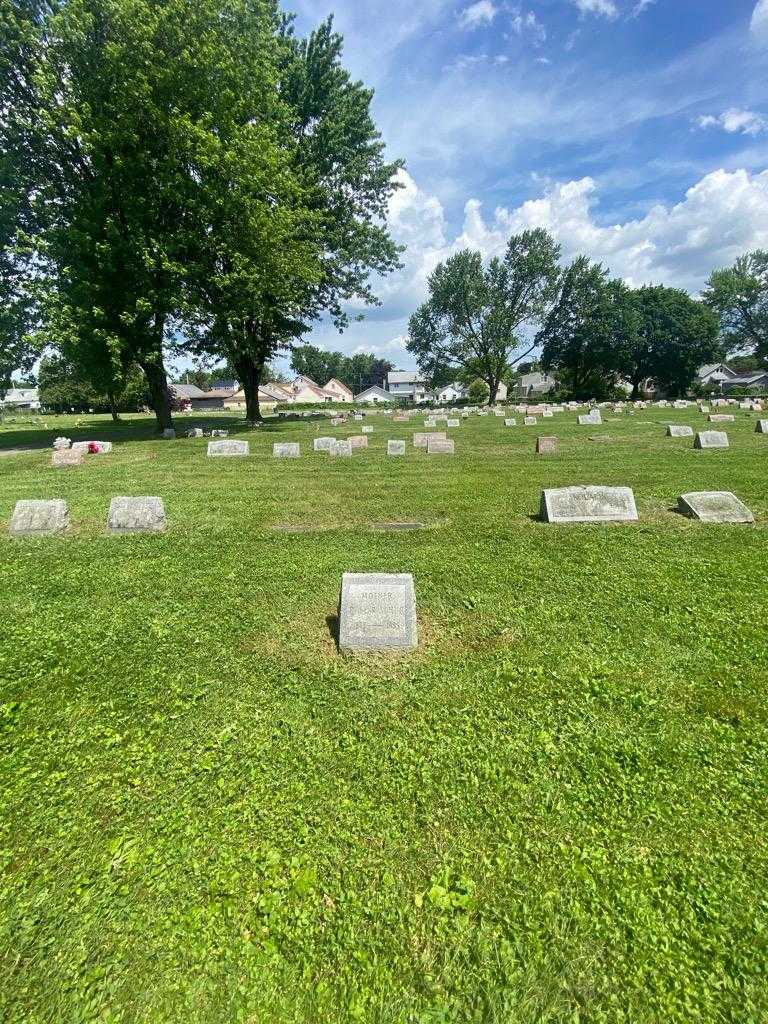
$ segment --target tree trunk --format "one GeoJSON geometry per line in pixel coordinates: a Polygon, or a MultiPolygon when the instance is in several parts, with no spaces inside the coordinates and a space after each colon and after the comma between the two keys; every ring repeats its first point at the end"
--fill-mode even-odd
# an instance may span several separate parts
{"type": "Polygon", "coordinates": [[[110,388],[107,393],[109,407],[113,422],[119,422],[119,415],[114,395],[112,389],[110,388]]]}
{"type": "Polygon", "coordinates": [[[493,378],[491,378],[486,381],[489,387],[489,398],[488,402],[489,406],[495,405],[500,381],[493,378]]]}
{"type": "Polygon", "coordinates": [[[139,362],[146,377],[149,389],[151,404],[157,419],[158,429],[162,431],[173,427],[172,419],[171,398],[165,369],[161,359],[159,362],[139,362]]]}
{"type": "Polygon", "coordinates": [[[631,395],[630,400],[634,401],[638,400],[640,394],[640,390],[639,386],[641,382],[637,380],[633,380],[633,387],[631,395]]]}
{"type": "Polygon", "coordinates": [[[251,354],[244,354],[236,361],[235,366],[244,392],[246,404],[246,421],[253,424],[261,422],[262,418],[259,402],[259,390],[263,366],[263,362],[259,362],[251,354]]]}

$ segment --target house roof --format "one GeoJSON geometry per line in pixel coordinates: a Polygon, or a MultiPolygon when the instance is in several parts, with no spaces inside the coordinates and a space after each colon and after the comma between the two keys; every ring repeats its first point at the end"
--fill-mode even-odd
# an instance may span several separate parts
{"type": "Polygon", "coordinates": [[[266,382],[260,386],[260,393],[263,392],[277,401],[284,401],[290,398],[291,394],[285,386],[275,382],[266,382]]]}
{"type": "Polygon", "coordinates": [[[352,390],[343,383],[336,378],[332,378],[324,385],[326,391],[333,385],[337,388],[342,390],[350,395],[353,394],[352,390]]]}
{"type": "Polygon", "coordinates": [[[362,399],[371,395],[376,394],[388,400],[392,400],[393,398],[392,394],[379,386],[374,385],[368,388],[356,395],[354,397],[356,401],[362,399]]]}
{"type": "Polygon", "coordinates": [[[170,385],[171,391],[179,398],[185,398],[190,399],[203,397],[206,393],[195,384],[189,384],[177,383],[170,385]]]}
{"type": "Polygon", "coordinates": [[[732,370],[723,362],[713,364],[708,364],[701,367],[698,371],[699,378],[703,378],[711,374],[716,371],[722,371],[730,377],[736,377],[736,372],[732,370]]]}
{"type": "Polygon", "coordinates": [[[14,403],[35,402],[39,401],[39,390],[36,388],[11,388],[6,393],[4,403],[14,403]]]}
{"type": "Polygon", "coordinates": [[[419,371],[390,371],[387,378],[389,384],[423,384],[424,382],[421,377],[419,371]]]}
{"type": "Polygon", "coordinates": [[[223,399],[232,397],[236,392],[231,389],[225,389],[213,389],[203,392],[197,396],[192,396],[201,400],[216,399],[223,399]]]}

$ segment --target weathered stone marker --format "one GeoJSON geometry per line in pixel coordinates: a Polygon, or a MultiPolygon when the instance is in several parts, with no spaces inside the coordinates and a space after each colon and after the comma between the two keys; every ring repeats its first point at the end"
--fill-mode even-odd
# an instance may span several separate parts
{"type": "Polygon", "coordinates": [[[694,431],[692,427],[684,425],[675,425],[669,424],[667,427],[667,437],[689,437],[694,435],[694,431]]]}
{"type": "Polygon", "coordinates": [[[537,418],[533,416],[525,416],[524,419],[524,426],[530,426],[537,425],[537,418]]]}
{"type": "Polygon", "coordinates": [[[314,439],[313,446],[313,451],[322,451],[326,452],[330,451],[331,446],[335,443],[335,439],[332,437],[320,437],[314,439]]]}
{"type": "Polygon", "coordinates": [[[413,443],[414,447],[427,448],[430,441],[441,440],[447,440],[447,435],[445,431],[441,432],[415,432],[413,436],[413,443]]]}
{"type": "Polygon", "coordinates": [[[551,410],[545,410],[542,414],[543,419],[544,418],[554,418],[554,412],[551,410]]]}
{"type": "Polygon", "coordinates": [[[433,439],[428,442],[427,451],[428,455],[453,455],[455,452],[455,444],[453,440],[443,439],[433,439]]]}
{"type": "Polygon", "coordinates": [[[52,453],[51,466],[55,467],[82,466],[84,462],[84,454],[80,451],[75,451],[71,449],[60,449],[52,453]]]}
{"type": "Polygon", "coordinates": [[[413,650],[418,642],[414,581],[411,574],[368,574],[346,573],[343,576],[339,615],[339,649],[346,652],[413,650]]]}
{"type": "Polygon", "coordinates": [[[243,457],[249,455],[249,442],[237,440],[221,440],[208,442],[207,455],[210,457],[243,457]]]}
{"type": "Polygon", "coordinates": [[[705,522],[716,523],[754,523],[754,517],[750,510],[731,492],[692,492],[679,496],[678,507],[680,512],[705,522]]]}
{"type": "Polygon", "coordinates": [[[9,526],[9,535],[16,537],[33,537],[51,535],[65,532],[69,527],[69,513],[67,503],[59,498],[52,500],[21,500],[16,503],[9,526]]]}
{"type": "Polygon", "coordinates": [[[580,486],[543,490],[540,511],[541,520],[552,523],[608,522],[613,521],[637,521],[638,517],[633,491],[626,487],[580,486]]]}
{"type": "Polygon", "coordinates": [[[365,435],[355,435],[348,439],[350,444],[353,449],[368,449],[368,437],[365,435]]]}
{"type": "Polygon", "coordinates": [[[275,443],[273,446],[273,458],[290,458],[292,459],[300,457],[300,443],[275,443]]]}
{"type": "Polygon", "coordinates": [[[72,443],[71,450],[81,452],[84,454],[107,454],[112,452],[112,442],[102,441],[80,441],[72,443]]]}
{"type": "Polygon", "coordinates": [[[361,434],[371,434],[374,432],[374,428],[371,426],[363,426],[361,429],[361,434]]]}
{"type": "Polygon", "coordinates": [[[187,438],[199,438],[204,436],[202,428],[190,428],[187,432],[187,438]]]}
{"type": "Polygon", "coordinates": [[[537,454],[555,454],[557,451],[557,437],[551,436],[542,436],[537,438],[536,449],[537,454]]]}
{"type": "Polygon", "coordinates": [[[694,444],[694,448],[699,449],[716,449],[729,448],[729,441],[728,436],[725,432],[713,431],[702,431],[696,434],[694,444]]]}
{"type": "Polygon", "coordinates": [[[388,440],[387,445],[387,456],[404,456],[406,453],[406,444],[405,440],[388,440]]]}
{"type": "Polygon", "coordinates": [[[727,422],[735,422],[735,416],[726,414],[709,414],[708,418],[708,422],[714,423],[727,422]]]}
{"type": "Polygon", "coordinates": [[[131,497],[120,496],[111,499],[107,521],[107,528],[110,533],[117,534],[139,533],[143,532],[156,533],[164,532],[166,528],[166,521],[164,504],[161,498],[149,496],[131,497]]]}
{"type": "Polygon", "coordinates": [[[509,428],[517,426],[517,422],[516,418],[505,418],[504,423],[505,427],[509,428]]]}
{"type": "Polygon", "coordinates": [[[352,457],[352,443],[348,440],[339,440],[335,440],[333,444],[329,449],[329,455],[333,457],[352,457]]]}
{"type": "Polygon", "coordinates": [[[162,433],[162,439],[176,439],[176,432],[174,428],[165,428],[162,433]]]}
{"type": "Polygon", "coordinates": [[[594,410],[586,415],[578,415],[578,425],[602,425],[602,418],[599,410],[594,410]]]}
{"type": "Polygon", "coordinates": [[[461,419],[448,418],[446,422],[448,429],[457,428],[461,426],[461,419]]]}
{"type": "Polygon", "coordinates": [[[768,434],[768,420],[764,419],[757,420],[755,432],[763,434],[768,434]]]}

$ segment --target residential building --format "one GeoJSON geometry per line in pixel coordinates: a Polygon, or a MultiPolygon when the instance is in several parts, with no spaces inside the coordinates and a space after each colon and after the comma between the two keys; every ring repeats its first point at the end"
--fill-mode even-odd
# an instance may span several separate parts
{"type": "Polygon", "coordinates": [[[392,396],[416,403],[425,402],[427,389],[419,371],[390,371],[387,377],[387,389],[392,396]]]}
{"type": "Polygon", "coordinates": [[[448,404],[466,398],[466,389],[460,382],[454,382],[436,391],[435,396],[436,402],[440,404],[448,404]]]}
{"type": "Polygon", "coordinates": [[[725,393],[735,388],[754,389],[761,391],[768,391],[768,369],[747,371],[737,371],[722,362],[714,364],[709,364],[700,368],[697,375],[700,385],[716,385],[721,391],[725,393]]]}
{"type": "Polygon", "coordinates": [[[526,398],[551,392],[556,387],[556,381],[546,373],[536,371],[521,376],[516,387],[519,397],[526,398]]]}
{"type": "Polygon", "coordinates": [[[384,404],[393,402],[397,399],[392,393],[378,386],[371,386],[353,397],[356,404],[384,404]]]}
{"type": "Polygon", "coordinates": [[[332,395],[334,401],[342,403],[349,403],[353,402],[354,398],[353,392],[342,382],[335,378],[331,378],[325,385],[323,390],[332,395]]]}
{"type": "Polygon", "coordinates": [[[5,411],[36,411],[40,409],[39,389],[35,388],[10,388],[6,393],[4,398],[0,399],[0,407],[5,411]]]}

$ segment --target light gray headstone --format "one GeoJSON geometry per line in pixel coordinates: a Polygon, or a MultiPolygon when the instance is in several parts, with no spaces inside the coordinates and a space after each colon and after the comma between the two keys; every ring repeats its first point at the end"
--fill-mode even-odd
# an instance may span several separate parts
{"type": "Polygon", "coordinates": [[[537,418],[534,416],[525,416],[524,419],[524,425],[527,426],[537,425],[537,418]]]}
{"type": "Polygon", "coordinates": [[[708,421],[712,423],[731,422],[735,422],[735,416],[728,414],[709,414],[708,421]]]}
{"type": "Polygon", "coordinates": [[[155,533],[165,532],[166,526],[166,519],[163,501],[160,497],[146,496],[133,497],[119,496],[111,499],[106,527],[111,534],[122,534],[146,532],[155,533]]]}
{"type": "Polygon", "coordinates": [[[354,414],[354,417],[353,417],[355,421],[362,421],[363,419],[363,415],[361,414],[354,414]]]}
{"type": "Polygon", "coordinates": [[[363,426],[361,429],[361,434],[371,434],[374,432],[374,428],[371,426],[363,426]]]}
{"type": "Polygon", "coordinates": [[[505,418],[504,422],[505,426],[509,428],[517,426],[517,422],[516,418],[505,418]]]}
{"type": "Polygon", "coordinates": [[[411,574],[367,574],[345,573],[343,577],[339,616],[339,647],[341,651],[350,652],[411,650],[417,647],[418,639],[414,582],[411,574]]]}
{"type": "Polygon", "coordinates": [[[714,449],[729,448],[729,443],[728,435],[724,432],[714,431],[702,431],[696,434],[694,445],[695,449],[714,449]]]}
{"type": "Polygon", "coordinates": [[[295,459],[300,457],[300,443],[275,443],[273,446],[273,458],[288,458],[295,459]]]}
{"type": "Polygon", "coordinates": [[[203,432],[202,428],[190,428],[187,432],[187,437],[192,438],[196,438],[203,437],[203,432]]]}
{"type": "Polygon", "coordinates": [[[64,532],[69,528],[69,513],[67,503],[59,498],[52,500],[21,500],[16,503],[9,526],[9,535],[16,537],[53,535],[64,532]]]}
{"type": "Polygon", "coordinates": [[[692,427],[685,425],[675,425],[669,424],[667,428],[667,436],[676,438],[693,436],[694,432],[692,427]]]}
{"type": "Polygon", "coordinates": [[[331,446],[335,443],[335,439],[332,437],[319,437],[314,439],[313,446],[313,451],[322,451],[326,452],[330,451],[331,446]]]}
{"type": "Polygon", "coordinates": [[[436,419],[424,419],[424,426],[428,428],[428,429],[436,427],[437,423],[436,419]]]}
{"type": "Polygon", "coordinates": [[[557,450],[557,437],[551,436],[539,436],[537,440],[536,450],[537,454],[555,454],[557,450]]]}
{"type": "Polygon", "coordinates": [[[435,455],[448,454],[453,455],[455,451],[455,444],[453,440],[444,439],[435,439],[429,441],[427,447],[427,453],[430,455],[435,455]]]}
{"type": "Polygon", "coordinates": [[[544,418],[554,418],[554,412],[551,410],[545,410],[542,414],[543,419],[544,418]]]}
{"type": "Polygon", "coordinates": [[[754,523],[754,516],[746,506],[731,492],[714,492],[692,492],[681,495],[678,500],[678,507],[680,512],[706,522],[719,523],[754,523]]]}
{"type": "Polygon", "coordinates": [[[597,414],[593,413],[578,416],[578,425],[602,425],[602,418],[598,411],[597,414]]]}
{"type": "Polygon", "coordinates": [[[228,438],[228,430],[220,429],[212,429],[210,433],[212,438],[228,438]]]}
{"type": "Polygon", "coordinates": [[[461,426],[461,420],[457,419],[449,418],[446,422],[447,428],[457,428],[461,426]]]}
{"type": "Polygon", "coordinates": [[[165,428],[162,433],[162,439],[176,439],[176,432],[174,428],[165,428]]]}
{"type": "Polygon", "coordinates": [[[638,517],[633,491],[628,487],[573,486],[546,490],[542,494],[540,514],[544,521],[554,523],[603,522],[618,521],[636,521],[638,517]]]}
{"type": "Polygon", "coordinates": [[[360,434],[362,435],[358,435],[352,436],[348,439],[353,449],[368,449],[368,436],[360,434]]]}
{"type": "Polygon", "coordinates": [[[62,436],[55,439],[53,443],[53,448],[56,450],[66,450],[70,449],[72,443],[70,439],[62,436]]]}
{"type": "Polygon", "coordinates": [[[249,455],[249,442],[238,440],[219,440],[208,442],[207,455],[210,457],[243,457],[249,455]]]}
{"type": "Polygon", "coordinates": [[[351,442],[348,440],[335,440],[333,444],[329,449],[329,455],[333,457],[351,457],[353,448],[351,442]]]}
{"type": "Polygon", "coordinates": [[[84,465],[84,454],[80,451],[74,451],[70,449],[60,449],[52,453],[51,463],[52,467],[63,467],[84,465]]]}
{"type": "Polygon", "coordinates": [[[447,438],[446,432],[415,432],[413,436],[413,443],[414,447],[427,448],[430,441],[439,440],[446,440],[447,438]]]}
{"type": "Polygon", "coordinates": [[[98,445],[98,451],[93,452],[93,454],[107,454],[112,452],[112,442],[102,441],[80,441],[72,443],[71,450],[79,451],[85,454],[89,454],[89,445],[98,445]]]}
{"type": "Polygon", "coordinates": [[[755,432],[763,434],[768,434],[768,420],[764,419],[759,419],[756,424],[756,428],[755,432]]]}
{"type": "Polygon", "coordinates": [[[387,452],[388,456],[404,456],[406,453],[406,444],[405,440],[388,440],[387,445],[387,452]]]}

